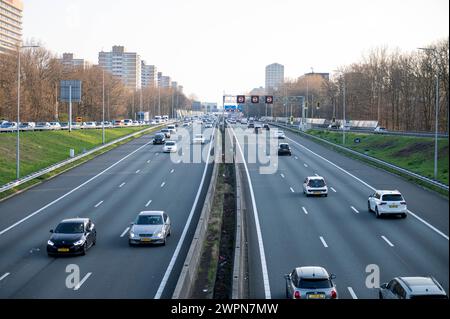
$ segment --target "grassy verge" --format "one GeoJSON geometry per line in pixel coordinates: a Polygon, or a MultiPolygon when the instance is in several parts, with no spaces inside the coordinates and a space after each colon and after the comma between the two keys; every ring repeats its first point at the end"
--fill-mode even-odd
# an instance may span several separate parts
{"type": "MultiPolygon", "coordinates": [[[[429,138],[402,136],[392,136],[368,134],[356,133],[346,133],[346,143],[344,146],[356,151],[387,162],[403,168],[423,176],[430,178],[434,178],[434,138],[429,138]],[[359,139],[361,143],[356,143],[354,139],[359,139]]],[[[438,180],[443,183],[448,185],[449,180],[448,173],[449,164],[448,147],[448,139],[438,139],[438,180]]],[[[342,145],[342,133],[325,131],[310,130],[307,133],[321,138],[336,144],[342,145]]]]}
{"type": "MultiPolygon", "coordinates": [[[[151,130],[133,137],[131,137],[125,140],[93,153],[83,158],[35,179],[21,185],[10,190],[0,193],[0,200],[3,200],[17,193],[27,189],[82,164],[96,157],[130,141],[154,130],[151,130]]],[[[127,128],[123,129],[114,129],[118,132],[108,132],[106,136],[107,143],[108,142],[135,132],[142,130],[142,128],[127,128]]],[[[84,131],[91,138],[87,138],[87,142],[78,144],[81,149],[90,144],[91,146],[88,150],[101,144],[101,130],[100,133],[100,137],[96,136],[95,132],[84,131]],[[92,144],[93,139],[99,141],[97,144],[92,144]]],[[[63,160],[68,158],[67,154],[59,160],[50,161],[48,157],[44,163],[49,163],[47,166],[40,161],[34,164],[37,169],[38,170],[49,166],[63,160]],[[40,162],[42,166],[38,166],[40,162]]],[[[44,148],[44,144],[38,144],[45,140],[54,139],[55,136],[50,137],[46,136],[41,136],[33,142],[33,147],[44,148]]],[[[0,177],[3,172],[7,171],[3,162],[5,158],[1,157],[0,160],[0,177]]],[[[7,144],[0,134],[0,147],[7,144]]],[[[34,134],[43,133],[69,133],[67,132],[37,132],[34,134]]],[[[15,157],[13,162],[10,166],[12,165],[15,173],[15,157]]],[[[70,145],[77,145],[78,141],[74,142],[70,145]]],[[[78,133],[76,139],[81,138],[78,133]]],[[[34,172],[36,170],[32,170],[27,174],[34,172]]],[[[67,136],[63,138],[67,140],[67,136]]],[[[6,184],[4,182],[0,184],[6,184]]],[[[68,142],[71,143],[70,139],[68,142]]],[[[58,155],[61,156],[60,152],[58,155]]],[[[11,137],[6,137],[7,139],[11,137]]],[[[39,155],[46,156],[41,154],[39,155]]]]}

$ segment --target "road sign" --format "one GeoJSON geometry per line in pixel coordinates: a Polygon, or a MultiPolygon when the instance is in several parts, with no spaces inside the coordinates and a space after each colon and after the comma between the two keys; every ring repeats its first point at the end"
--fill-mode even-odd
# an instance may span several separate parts
{"type": "Polygon", "coordinates": [[[82,82],[78,80],[62,80],[60,83],[60,101],[63,102],[81,102],[81,96],[82,82]]]}
{"type": "Polygon", "coordinates": [[[274,101],[273,96],[266,96],[265,99],[265,103],[268,104],[273,104],[274,101]]]}
{"type": "Polygon", "coordinates": [[[246,100],[246,97],[243,95],[238,95],[237,98],[237,103],[240,104],[244,104],[246,100]]]}
{"type": "Polygon", "coordinates": [[[76,120],[76,122],[83,122],[83,118],[81,117],[77,117],[76,120]]]}
{"type": "Polygon", "coordinates": [[[259,96],[252,96],[251,98],[251,102],[254,104],[259,104],[259,96]]]}

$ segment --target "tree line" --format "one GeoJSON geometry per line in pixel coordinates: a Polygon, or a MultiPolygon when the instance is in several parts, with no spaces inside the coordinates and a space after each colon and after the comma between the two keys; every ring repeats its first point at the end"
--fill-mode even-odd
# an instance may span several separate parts
{"type": "MultiPolygon", "coordinates": [[[[175,114],[177,109],[191,109],[192,102],[181,92],[173,88],[146,88],[134,91],[126,88],[120,80],[98,66],[70,68],[64,67],[58,60],[55,54],[43,47],[26,49],[21,50],[21,67],[20,118],[22,122],[31,121],[68,121],[68,103],[59,101],[60,80],[82,80],[82,98],[80,103],[73,103],[73,118],[82,117],[84,121],[101,121],[103,117],[103,74],[105,86],[105,120],[109,120],[130,118],[135,119],[135,114],[140,111],[149,112],[151,117],[158,115],[170,115],[175,114]]],[[[12,55],[6,54],[0,54],[0,118],[14,121],[17,117],[18,81],[18,58],[17,53],[12,55]]]]}
{"type": "MultiPolygon", "coordinates": [[[[285,103],[283,96],[304,96],[308,107],[306,117],[333,119],[339,120],[343,119],[344,91],[345,87],[345,119],[350,120],[369,120],[378,121],[380,125],[392,130],[411,131],[433,131],[435,126],[436,75],[439,74],[439,102],[438,123],[440,132],[448,132],[449,114],[449,38],[431,44],[426,48],[434,50],[418,50],[413,52],[405,53],[398,50],[390,51],[386,48],[373,49],[358,62],[340,68],[333,78],[327,79],[318,74],[311,73],[296,79],[288,79],[280,89],[273,93],[280,98],[268,114],[279,117],[290,116],[301,117],[301,108],[300,103],[285,103]]],[[[265,115],[265,110],[259,109],[258,114],[265,115]]]]}

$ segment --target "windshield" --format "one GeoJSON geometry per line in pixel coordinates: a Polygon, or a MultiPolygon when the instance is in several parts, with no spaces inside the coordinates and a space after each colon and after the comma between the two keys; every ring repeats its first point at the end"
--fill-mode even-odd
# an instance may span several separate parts
{"type": "Polygon", "coordinates": [[[156,215],[142,215],[137,217],[136,225],[162,225],[163,223],[163,221],[162,216],[156,215]]]}
{"type": "Polygon", "coordinates": [[[301,279],[299,283],[299,284],[298,288],[303,289],[319,289],[332,288],[332,284],[330,280],[326,279],[301,279]]]}
{"type": "Polygon", "coordinates": [[[84,233],[84,224],[79,222],[73,223],[62,223],[58,225],[54,232],[57,233],[67,234],[84,233]]]}
{"type": "Polygon", "coordinates": [[[387,195],[383,195],[382,200],[385,201],[403,201],[403,199],[401,195],[397,194],[391,194],[387,195]]]}
{"type": "Polygon", "coordinates": [[[308,186],[313,187],[324,187],[325,185],[325,184],[324,180],[318,179],[314,179],[309,181],[308,186]]]}
{"type": "Polygon", "coordinates": [[[173,146],[176,144],[173,142],[166,142],[166,146],[173,146]]]}

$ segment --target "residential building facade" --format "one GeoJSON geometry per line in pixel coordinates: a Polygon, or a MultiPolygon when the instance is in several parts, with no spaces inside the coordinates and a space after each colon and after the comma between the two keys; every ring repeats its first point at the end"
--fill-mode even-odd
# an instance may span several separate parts
{"type": "Polygon", "coordinates": [[[266,91],[276,90],[279,89],[284,82],[284,66],[280,64],[276,63],[274,63],[267,66],[266,65],[265,74],[265,87],[266,91]]]}
{"type": "Polygon", "coordinates": [[[148,87],[152,88],[156,88],[157,86],[157,69],[155,65],[146,65],[144,60],[143,62],[142,60],[141,70],[142,74],[141,76],[142,84],[142,88],[148,88],[148,87]]]}
{"type": "Polygon", "coordinates": [[[141,69],[142,65],[140,56],[136,53],[130,52],[126,52],[124,46],[113,46],[112,51],[110,52],[103,52],[103,51],[99,53],[99,66],[103,68],[108,71],[115,76],[121,79],[125,86],[131,90],[137,90],[141,88],[142,84],[142,77],[141,69]]]}
{"type": "Polygon", "coordinates": [[[91,66],[92,65],[83,59],[74,59],[74,57],[73,53],[64,53],[62,58],[57,60],[63,65],[64,69],[69,69],[80,68],[85,69],[91,66]]]}
{"type": "Polygon", "coordinates": [[[17,50],[17,47],[22,44],[22,28],[23,8],[23,4],[22,0],[0,0],[0,53],[10,53],[17,50]]]}

